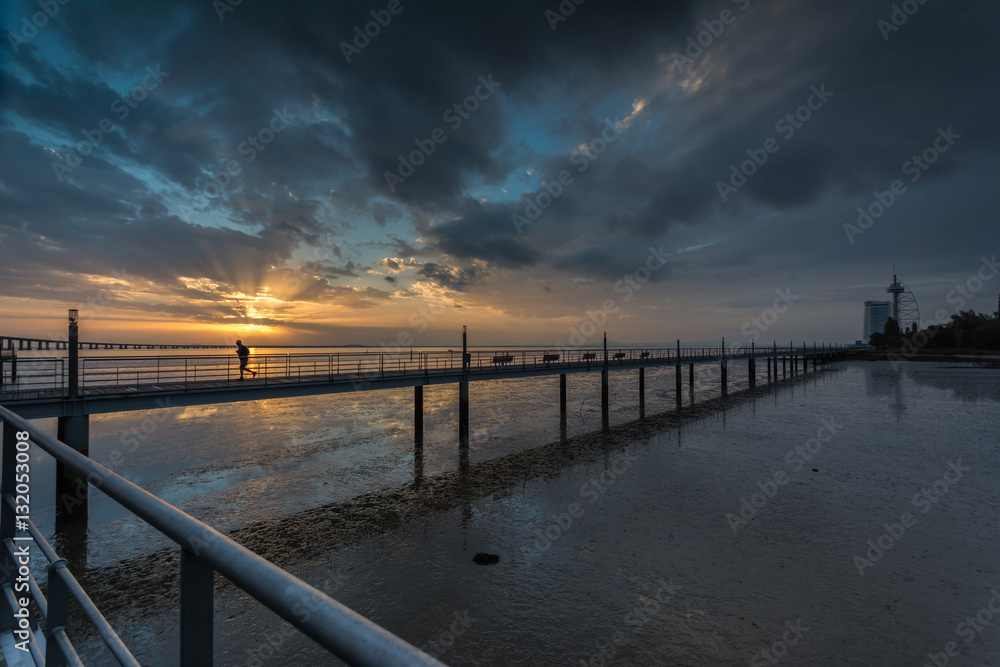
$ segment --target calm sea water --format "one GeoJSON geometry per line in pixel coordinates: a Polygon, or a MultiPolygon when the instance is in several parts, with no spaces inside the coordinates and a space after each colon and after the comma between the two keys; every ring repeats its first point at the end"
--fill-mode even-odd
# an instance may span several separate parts
{"type": "MultiPolygon", "coordinates": [[[[567,441],[560,441],[557,377],[471,384],[471,446],[465,458],[457,448],[457,387],[435,386],[425,389],[425,446],[416,458],[411,435],[412,389],[93,416],[91,456],[101,462],[122,451],[119,473],[222,530],[400,636],[455,665],[755,665],[921,665],[949,649],[955,665],[1000,665],[1000,604],[1000,575],[998,418],[1000,371],[935,363],[839,364],[768,394],[731,399],[725,408],[689,410],[692,419],[675,419],[672,369],[647,370],[647,420],[638,423],[636,371],[611,373],[612,431],[600,434],[599,374],[570,375],[567,441]],[[479,551],[500,555],[497,565],[479,566],[471,558],[479,551]]],[[[91,504],[88,587],[145,664],[168,664],[177,640],[176,551],[97,496],[91,504]]],[[[217,593],[217,664],[338,664],[230,586],[217,593]]],[[[697,400],[719,396],[718,371],[714,365],[698,367],[697,400]]],[[[747,386],[743,365],[730,366],[731,392],[747,386]]],[[[50,498],[38,460],[34,493],[50,498]]]]}

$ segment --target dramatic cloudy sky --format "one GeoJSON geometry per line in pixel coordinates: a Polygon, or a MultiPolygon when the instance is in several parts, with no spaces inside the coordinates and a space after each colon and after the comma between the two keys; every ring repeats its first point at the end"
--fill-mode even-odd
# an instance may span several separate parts
{"type": "Polygon", "coordinates": [[[81,308],[85,339],[223,341],[238,335],[259,342],[378,343],[456,344],[465,323],[475,344],[566,344],[575,329],[591,344],[607,329],[612,342],[802,339],[852,342],[861,336],[863,300],[883,298],[894,267],[917,296],[924,319],[962,307],[994,312],[1000,283],[983,264],[1000,251],[997,213],[1000,169],[1000,5],[990,0],[877,1],[873,0],[728,0],[645,3],[354,1],[335,2],[191,1],[176,2],[55,0],[41,2],[4,2],[0,123],[0,333],[39,334],[63,330],[66,308],[81,308]],[[858,206],[883,215],[857,229],[858,206]],[[926,171],[906,162],[926,152],[926,171]],[[973,289],[956,297],[956,283],[973,289]]]}

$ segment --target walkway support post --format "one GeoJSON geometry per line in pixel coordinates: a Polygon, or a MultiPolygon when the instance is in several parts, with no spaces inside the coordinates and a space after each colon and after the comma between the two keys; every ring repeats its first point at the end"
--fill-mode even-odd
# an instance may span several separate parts
{"type": "Polygon", "coordinates": [[[689,400],[691,405],[694,405],[695,397],[694,386],[695,388],[695,365],[693,362],[689,364],[689,400]]]}
{"type": "Polygon", "coordinates": [[[469,383],[468,376],[470,364],[470,360],[467,351],[467,327],[463,324],[462,341],[462,362],[461,366],[462,370],[461,379],[459,383],[459,440],[460,448],[467,448],[469,444],[469,383]]]}
{"type": "Polygon", "coordinates": [[[682,370],[681,357],[680,342],[678,338],[676,352],[677,352],[676,375],[676,405],[678,410],[680,410],[682,406],[682,370]]]}
{"type": "MultiPolygon", "coordinates": [[[[82,524],[86,526],[88,518],[88,499],[89,489],[87,481],[57,461],[55,490],[56,520],[57,526],[82,524]]],[[[89,415],[74,415],[57,418],[57,438],[84,456],[89,456],[89,415]]]]}
{"type": "Polygon", "coordinates": [[[640,419],[645,419],[645,368],[640,366],[639,371],[639,407],[640,419]]]}
{"type": "MultiPolygon", "coordinates": [[[[88,498],[89,488],[86,481],[57,462],[56,469],[56,520],[59,525],[86,524],[88,519],[88,498]]],[[[89,415],[73,415],[58,418],[57,424],[58,438],[71,447],[85,456],[89,456],[89,415]]],[[[78,309],[68,309],[68,340],[69,344],[68,377],[68,397],[70,401],[78,399],[78,370],[79,334],[78,327],[79,313],[78,309]]]]}
{"type": "Polygon", "coordinates": [[[751,355],[748,362],[748,368],[749,388],[753,390],[756,386],[755,350],[755,342],[752,340],[751,347],[751,355]]]}
{"type": "Polygon", "coordinates": [[[777,374],[777,368],[778,356],[776,344],[776,339],[773,342],[773,364],[772,362],[773,370],[773,376],[774,382],[777,382],[778,377],[777,374]]]}
{"type": "Polygon", "coordinates": [[[76,400],[78,397],[78,354],[79,350],[78,337],[78,309],[69,309],[68,314],[69,323],[68,334],[69,347],[68,372],[68,382],[69,400],[76,400]]]}
{"type": "Polygon", "coordinates": [[[566,438],[567,418],[567,388],[566,381],[567,375],[563,372],[559,377],[560,409],[560,431],[562,440],[566,438]]]}
{"type": "Polygon", "coordinates": [[[423,443],[424,428],[423,395],[424,385],[416,385],[414,388],[414,443],[417,448],[422,447],[423,443]]]}
{"type": "Polygon", "coordinates": [[[601,399],[602,411],[602,429],[606,431],[609,427],[609,398],[608,369],[608,362],[607,341],[606,332],[604,332],[604,360],[601,375],[602,395],[601,399]]]}
{"type": "Polygon", "coordinates": [[[728,395],[727,360],[725,356],[725,343],[723,337],[722,341],[721,356],[721,395],[724,397],[728,395]]]}

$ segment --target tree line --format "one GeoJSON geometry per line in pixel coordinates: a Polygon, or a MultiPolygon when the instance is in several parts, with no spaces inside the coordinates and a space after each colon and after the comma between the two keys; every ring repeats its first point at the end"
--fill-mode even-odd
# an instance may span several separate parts
{"type": "Polygon", "coordinates": [[[915,322],[905,331],[901,330],[899,323],[891,317],[886,321],[883,332],[871,334],[869,344],[878,349],[912,348],[930,350],[974,349],[983,350],[1000,350],[1000,310],[991,315],[965,310],[953,314],[950,321],[941,325],[933,325],[919,331],[915,322]]]}

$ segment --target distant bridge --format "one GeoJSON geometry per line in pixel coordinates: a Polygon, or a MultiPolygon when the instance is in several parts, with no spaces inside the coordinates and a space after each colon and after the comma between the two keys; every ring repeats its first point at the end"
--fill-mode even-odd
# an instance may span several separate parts
{"type": "MultiPolygon", "coordinates": [[[[79,341],[79,349],[135,350],[144,349],[231,349],[234,345],[228,344],[216,344],[132,343],[79,341]]],[[[62,340],[15,336],[0,336],[0,349],[15,350],[61,350],[68,349],[70,343],[66,340],[62,340]]],[[[325,345],[254,345],[254,348],[265,349],[283,348],[308,349],[324,349],[337,346],[325,345]]]]}

